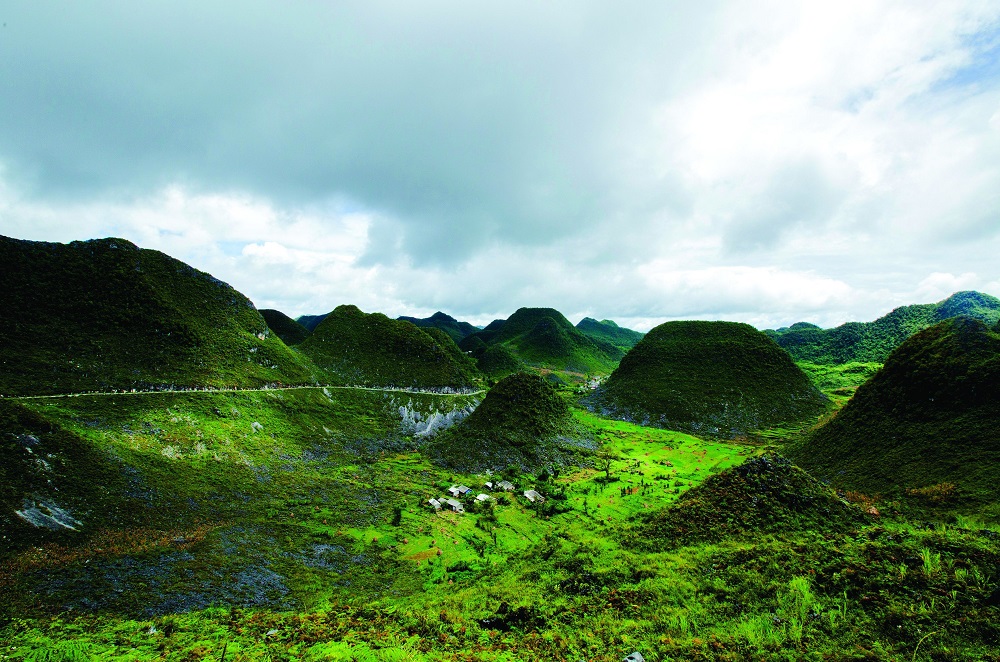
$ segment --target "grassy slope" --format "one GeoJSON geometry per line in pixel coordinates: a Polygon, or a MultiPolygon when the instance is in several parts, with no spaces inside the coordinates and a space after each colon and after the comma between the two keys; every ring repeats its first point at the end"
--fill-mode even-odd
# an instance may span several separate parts
{"type": "Polygon", "coordinates": [[[399,317],[398,320],[410,322],[421,328],[434,328],[439,329],[447,333],[455,343],[459,343],[465,338],[479,331],[476,327],[466,322],[461,322],[442,312],[437,312],[428,318],[399,317]]]}
{"type": "Polygon", "coordinates": [[[923,488],[942,483],[952,483],[977,507],[1000,500],[995,478],[1000,462],[1000,428],[996,404],[1000,399],[1000,336],[978,321],[960,318],[938,324],[913,336],[891,354],[883,368],[857,391],[852,401],[829,423],[817,431],[809,441],[790,452],[804,466],[838,484],[869,492],[898,492],[905,488],[923,488]]]}
{"type": "Polygon", "coordinates": [[[257,386],[267,383],[307,383],[313,380],[315,369],[273,335],[251,302],[230,286],[157,251],[141,250],[121,238],[62,244],[23,241],[0,237],[0,260],[4,265],[0,294],[3,323],[0,328],[0,393],[11,395],[177,386],[257,386]]]}
{"type": "Polygon", "coordinates": [[[448,344],[439,335],[438,340],[409,322],[393,320],[379,313],[366,314],[354,306],[343,305],[331,312],[298,348],[318,365],[346,383],[362,385],[416,387],[448,387],[461,388],[471,386],[477,375],[452,342],[448,344]]]}
{"type": "MultiPolygon", "coordinates": [[[[0,638],[10,659],[92,658],[109,660],[222,658],[230,659],[617,660],[638,649],[649,659],[991,659],[1000,635],[1000,610],[993,595],[1000,542],[965,528],[925,528],[886,518],[853,532],[791,530],[779,537],[742,530],[739,537],[660,551],[637,551],[627,539],[628,520],[679,499],[688,487],[737,464],[751,449],[596,417],[574,408],[573,417],[613,454],[612,483],[588,467],[541,480],[522,474],[514,478],[519,490],[479,512],[437,514],[420,504],[455,481],[477,486],[486,478],[440,471],[401,444],[384,446],[395,435],[392,413],[400,395],[333,390],[329,407],[320,389],[276,393],[136,395],[127,412],[96,398],[26,401],[30,408],[98,447],[135,448],[138,455],[158,456],[175,441],[131,438],[148,418],[167,435],[185,435],[191,442],[172,462],[173,482],[181,486],[205,468],[206,458],[197,452],[196,430],[245,453],[261,479],[254,480],[262,498],[235,498],[229,518],[172,530],[135,529],[97,533],[84,543],[28,549],[0,564],[0,590],[8,616],[0,608],[0,638]],[[263,422],[266,439],[224,428],[212,410],[233,408],[263,422]],[[552,497],[539,509],[517,495],[531,486],[552,497]],[[351,444],[372,444],[369,452],[359,454],[351,444]]],[[[243,489],[243,483],[216,473],[215,489],[243,489]]],[[[419,396],[440,407],[447,399],[419,396]]],[[[243,462],[236,456],[206,463],[243,462]]]]}
{"type": "Polygon", "coordinates": [[[827,403],[807,377],[773,341],[747,324],[723,322],[669,322],[652,329],[622,361],[620,365],[592,399],[593,406],[613,414],[656,426],[729,436],[737,435],[787,422],[799,421],[820,414],[827,403]]]}
{"type": "Polygon", "coordinates": [[[280,311],[271,309],[262,309],[260,312],[271,331],[281,339],[286,345],[291,346],[299,344],[309,335],[310,331],[303,326],[280,311]]]}
{"type": "Polygon", "coordinates": [[[839,364],[853,362],[883,363],[890,353],[912,334],[948,318],[963,316],[979,319],[990,325],[996,324],[1000,318],[1000,299],[978,292],[958,292],[945,300],[934,304],[921,304],[901,307],[872,322],[850,322],[832,329],[821,329],[813,325],[797,324],[785,330],[767,332],[797,360],[820,364],[839,364]]]}
{"type": "Polygon", "coordinates": [[[619,327],[613,320],[604,320],[600,321],[590,318],[584,318],[575,326],[579,331],[596,341],[608,343],[618,348],[623,352],[627,352],[641,340],[644,334],[627,328],[619,327]]]}

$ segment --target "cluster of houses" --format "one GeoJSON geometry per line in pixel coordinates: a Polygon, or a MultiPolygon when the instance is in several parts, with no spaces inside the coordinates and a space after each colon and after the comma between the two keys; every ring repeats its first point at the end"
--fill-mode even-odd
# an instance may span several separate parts
{"type": "MultiPolygon", "coordinates": [[[[473,491],[470,487],[463,485],[454,485],[447,490],[451,497],[430,498],[427,503],[436,511],[446,509],[461,513],[464,509],[463,503],[459,499],[466,498],[473,491]]],[[[514,492],[515,486],[506,479],[496,482],[486,482],[483,487],[492,492],[502,491],[507,492],[514,492]]],[[[524,496],[532,503],[540,503],[544,501],[544,497],[534,489],[523,491],[524,496]]],[[[486,493],[478,493],[475,497],[476,501],[482,502],[492,500],[493,497],[486,493]]]]}

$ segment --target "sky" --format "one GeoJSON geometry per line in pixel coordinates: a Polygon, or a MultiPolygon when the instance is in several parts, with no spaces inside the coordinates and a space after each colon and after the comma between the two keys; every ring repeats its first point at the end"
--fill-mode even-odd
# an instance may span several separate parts
{"type": "Polygon", "coordinates": [[[804,320],[826,327],[879,317],[898,305],[933,302],[965,288],[1000,294],[1000,2],[988,1],[590,1],[381,0],[92,2],[12,0],[0,5],[0,235],[59,243],[114,235],[169,254],[232,284],[257,304],[293,315],[325,313],[344,302],[384,314],[426,316],[438,310],[479,325],[523,307],[556,307],[574,323],[586,315],[642,330],[671,319],[726,319],[771,329],[804,320]]]}

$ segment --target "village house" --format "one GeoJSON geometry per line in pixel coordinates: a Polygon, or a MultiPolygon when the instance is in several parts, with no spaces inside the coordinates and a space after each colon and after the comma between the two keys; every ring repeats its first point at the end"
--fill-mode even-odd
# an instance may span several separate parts
{"type": "Polygon", "coordinates": [[[484,493],[481,493],[476,496],[476,501],[482,502],[487,501],[492,499],[492,497],[484,493]]]}
{"type": "Polygon", "coordinates": [[[445,499],[444,503],[454,511],[459,513],[464,512],[464,508],[462,504],[458,501],[454,499],[445,499]]]}
{"type": "Polygon", "coordinates": [[[449,487],[448,492],[454,497],[460,497],[466,494],[471,491],[471,488],[463,485],[449,487]]]}
{"type": "Polygon", "coordinates": [[[504,480],[497,483],[497,487],[505,491],[513,491],[516,487],[508,481],[504,480]]]}
{"type": "Polygon", "coordinates": [[[544,498],[541,494],[534,490],[526,490],[523,494],[529,501],[533,503],[537,502],[540,503],[544,502],[544,498]]]}
{"type": "Polygon", "coordinates": [[[442,505],[437,499],[432,498],[428,500],[429,505],[433,507],[435,511],[439,511],[441,509],[442,505]]]}

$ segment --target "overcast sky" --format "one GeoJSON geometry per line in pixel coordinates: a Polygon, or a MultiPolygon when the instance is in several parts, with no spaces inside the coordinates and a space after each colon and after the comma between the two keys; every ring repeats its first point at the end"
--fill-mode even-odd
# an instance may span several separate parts
{"type": "Polygon", "coordinates": [[[0,10],[0,235],[59,242],[116,235],[169,254],[227,281],[263,308],[277,308],[295,317],[352,302],[367,311],[424,316],[438,310],[481,325],[523,306],[554,306],[575,322],[586,314],[643,330],[670,318],[739,319],[767,329],[805,319],[824,326],[874,318],[901,304],[937,301],[962,288],[1000,293],[1000,2],[838,0],[837,2],[483,1],[134,2],[9,0],[0,10]]]}

